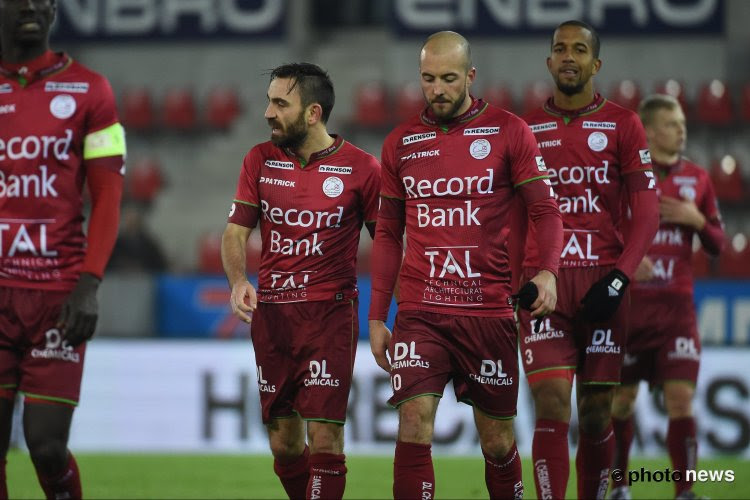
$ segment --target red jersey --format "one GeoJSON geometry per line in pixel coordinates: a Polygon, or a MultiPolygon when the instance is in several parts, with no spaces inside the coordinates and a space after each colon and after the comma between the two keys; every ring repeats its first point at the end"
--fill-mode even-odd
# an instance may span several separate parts
{"type": "Polygon", "coordinates": [[[363,223],[376,221],[379,203],[380,165],[373,157],[337,136],[333,145],[313,155],[306,164],[293,154],[268,142],[255,146],[245,157],[228,222],[254,228],[256,220],[260,220],[262,249],[259,273],[258,296],[259,301],[277,303],[347,299],[356,296],[356,260],[360,234],[363,223]]]}
{"type": "MultiPolygon", "coordinates": [[[[544,160],[563,218],[564,241],[560,264],[561,268],[614,265],[623,251],[623,238],[618,228],[621,215],[621,202],[625,176],[634,175],[643,176],[634,184],[646,189],[654,187],[650,156],[644,131],[638,116],[633,112],[608,101],[597,94],[591,105],[571,113],[556,108],[551,99],[541,108],[524,117],[535,137],[544,160]]],[[[538,267],[538,250],[533,226],[529,228],[523,267],[538,267]]]]}
{"type": "MultiPolygon", "coordinates": [[[[503,317],[513,316],[510,301],[510,269],[506,244],[509,233],[509,215],[511,202],[518,187],[530,182],[549,183],[534,137],[520,118],[481,100],[474,100],[469,110],[445,127],[431,121],[424,113],[398,127],[388,135],[383,146],[382,196],[405,201],[406,252],[399,276],[399,310],[420,310],[446,314],[503,317]]],[[[552,190],[543,184],[542,194],[551,201],[552,190]]]]}
{"type": "Polygon", "coordinates": [[[83,187],[88,168],[112,168],[124,174],[122,159],[125,152],[124,135],[118,120],[113,93],[107,79],[62,54],[50,52],[35,61],[39,68],[22,68],[12,71],[0,65],[0,286],[56,290],[70,290],[77,282],[86,251],[86,240],[83,230],[83,187]],[[24,74],[34,74],[34,78],[26,80],[24,74]]]}
{"type": "MultiPolygon", "coordinates": [[[[646,282],[633,281],[633,293],[655,292],[676,294],[692,296],[693,288],[692,263],[691,265],[693,239],[696,232],[692,227],[662,222],[647,254],[653,263],[653,279],[646,282]]],[[[670,167],[654,165],[655,169],[658,195],[694,202],[707,221],[707,225],[721,220],[717,202],[709,176],[705,170],[684,158],[678,164],[670,167]]]]}

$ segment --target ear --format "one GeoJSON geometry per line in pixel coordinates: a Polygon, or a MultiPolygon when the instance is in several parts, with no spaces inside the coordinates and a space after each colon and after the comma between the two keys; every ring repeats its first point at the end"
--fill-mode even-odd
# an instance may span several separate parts
{"type": "Polygon", "coordinates": [[[322,121],[322,106],[318,103],[314,103],[309,105],[306,111],[306,116],[308,125],[311,126],[317,123],[322,121]]]}
{"type": "Polygon", "coordinates": [[[601,59],[596,59],[594,62],[593,70],[592,72],[592,76],[597,74],[601,68],[602,64],[602,63],[601,59]]]}
{"type": "Polygon", "coordinates": [[[551,57],[547,57],[546,60],[546,64],[549,72],[550,71],[551,73],[551,57]]]}
{"type": "Polygon", "coordinates": [[[468,71],[467,76],[467,87],[470,87],[473,83],[476,77],[476,69],[477,68],[473,67],[468,71]]]}

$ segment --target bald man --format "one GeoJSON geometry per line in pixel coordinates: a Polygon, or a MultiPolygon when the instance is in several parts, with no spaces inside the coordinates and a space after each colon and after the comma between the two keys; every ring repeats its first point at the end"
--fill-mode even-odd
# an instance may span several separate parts
{"type": "Polygon", "coordinates": [[[376,226],[369,321],[371,348],[378,365],[390,374],[394,396],[388,402],[399,410],[399,426],[394,465],[394,497],[430,499],[434,496],[435,482],[431,451],[435,414],[446,383],[452,380],[457,399],[472,406],[485,460],[486,483],[491,498],[522,498],[521,464],[512,429],[516,408],[518,380],[516,327],[513,316],[507,244],[510,207],[515,197],[519,195],[538,234],[544,236],[543,264],[529,282],[536,295],[525,304],[534,316],[546,315],[555,309],[557,264],[562,245],[561,219],[534,136],[521,119],[468,94],[476,74],[467,40],[455,32],[441,32],[429,37],[420,53],[420,81],[426,104],[424,111],[396,128],[387,138],[382,149],[381,207],[376,226]],[[384,325],[397,277],[399,281],[398,313],[393,334],[384,325]],[[404,231],[409,241],[402,263],[404,231]]]}

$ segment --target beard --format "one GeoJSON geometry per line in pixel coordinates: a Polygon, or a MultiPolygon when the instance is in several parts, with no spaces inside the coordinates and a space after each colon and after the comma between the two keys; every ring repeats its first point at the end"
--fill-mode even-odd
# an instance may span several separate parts
{"type": "Polygon", "coordinates": [[[444,123],[449,121],[456,116],[458,111],[462,105],[465,100],[467,95],[466,90],[464,90],[452,104],[447,110],[443,110],[436,107],[433,102],[430,102],[430,108],[437,119],[437,122],[444,123]]]}
{"type": "Polygon", "coordinates": [[[296,149],[304,143],[308,135],[308,128],[304,118],[304,114],[302,111],[296,120],[283,129],[278,121],[274,121],[270,123],[271,125],[282,129],[283,134],[277,137],[271,136],[271,142],[278,147],[292,149],[292,150],[296,149]]]}
{"type": "Polygon", "coordinates": [[[580,81],[574,84],[570,83],[563,83],[556,77],[555,81],[557,88],[564,94],[568,96],[572,96],[582,92],[587,82],[582,82],[580,81]]]}

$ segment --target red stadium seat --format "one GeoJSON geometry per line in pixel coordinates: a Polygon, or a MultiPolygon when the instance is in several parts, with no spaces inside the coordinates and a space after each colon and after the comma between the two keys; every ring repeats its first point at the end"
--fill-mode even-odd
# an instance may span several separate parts
{"type": "Polygon", "coordinates": [[[678,100],[685,114],[688,114],[687,100],[684,85],[678,81],[673,79],[670,79],[657,85],[655,89],[655,93],[669,95],[678,100]]]}
{"type": "Polygon", "coordinates": [[[163,188],[165,184],[164,177],[160,166],[156,160],[147,158],[137,161],[126,170],[125,191],[125,195],[129,200],[145,203],[151,203],[163,188]]]}
{"type": "Polygon", "coordinates": [[[719,274],[724,278],[741,279],[750,278],[750,245],[748,245],[748,239],[746,235],[742,233],[736,233],[730,239],[724,250],[719,258],[719,274]]]}
{"type": "Polygon", "coordinates": [[[636,112],[641,100],[641,92],[639,86],[632,80],[626,79],[614,85],[614,86],[609,96],[610,100],[621,106],[636,112]]]}
{"type": "Polygon", "coordinates": [[[193,94],[190,90],[182,88],[173,88],[168,91],[163,102],[163,124],[168,127],[179,130],[186,130],[193,129],[196,125],[196,108],[193,94]]]}
{"type": "Polygon", "coordinates": [[[420,115],[426,106],[425,99],[420,86],[417,83],[411,82],[402,86],[398,89],[395,97],[394,110],[394,115],[398,123],[411,119],[415,116],[420,115]]]}
{"type": "Polygon", "coordinates": [[[710,170],[710,177],[714,187],[717,198],[720,202],[739,203],[745,200],[746,192],[740,166],[734,157],[730,155],[725,155],[722,159],[713,163],[710,170]]]}
{"type": "Polygon", "coordinates": [[[359,86],[355,91],[354,106],[355,111],[353,118],[355,124],[364,127],[384,127],[388,125],[390,121],[390,117],[387,94],[385,86],[379,82],[370,82],[359,86]]]}
{"type": "Polygon", "coordinates": [[[726,85],[718,79],[715,79],[701,87],[696,103],[696,118],[701,122],[712,125],[727,125],[731,123],[733,117],[731,99],[729,91],[726,85]]]}
{"type": "Polygon", "coordinates": [[[522,109],[522,116],[542,106],[545,102],[553,93],[552,85],[545,80],[541,80],[532,83],[526,87],[523,98],[522,109]]]}
{"type": "Polygon", "coordinates": [[[154,123],[154,113],[152,99],[149,91],[145,88],[132,88],[124,91],[121,97],[121,112],[123,125],[130,131],[140,131],[147,130],[153,127],[154,123]]]}
{"type": "Polygon", "coordinates": [[[236,90],[232,88],[222,87],[218,87],[211,90],[207,96],[205,106],[205,120],[207,125],[214,128],[225,130],[231,126],[240,113],[241,109],[239,97],[236,90]]]}
{"type": "Polygon", "coordinates": [[[750,83],[746,83],[742,89],[741,102],[741,115],[744,121],[750,122],[750,83]]]}
{"type": "Polygon", "coordinates": [[[483,94],[483,100],[503,109],[515,113],[515,106],[513,96],[509,88],[502,84],[495,85],[492,85],[485,88],[483,94]]]}

